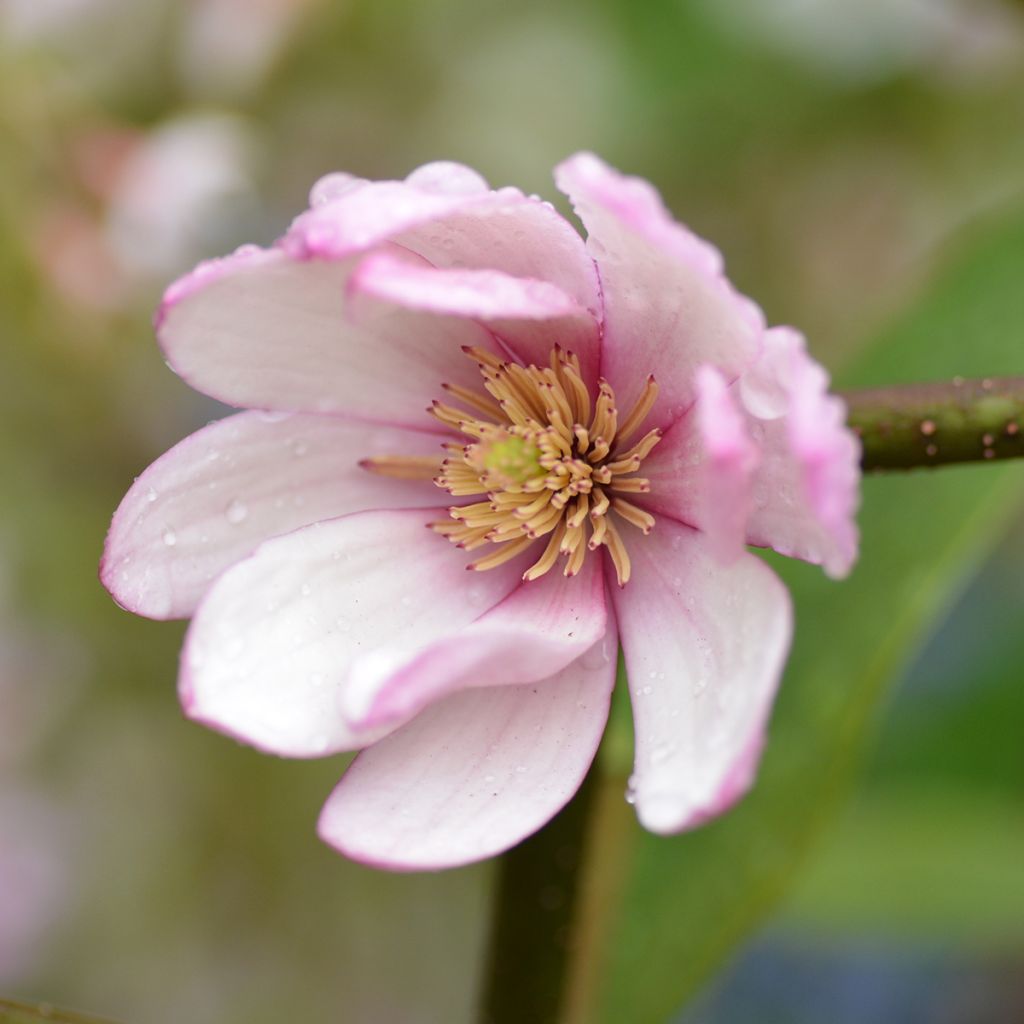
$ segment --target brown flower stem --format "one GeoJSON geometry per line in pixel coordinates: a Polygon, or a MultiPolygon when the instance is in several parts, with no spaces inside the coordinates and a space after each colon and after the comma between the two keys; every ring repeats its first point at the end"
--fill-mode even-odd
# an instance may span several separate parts
{"type": "Polygon", "coordinates": [[[922,383],[841,393],[849,409],[848,421],[863,443],[862,469],[866,472],[896,470],[1024,456],[1024,377],[972,379],[955,378],[950,382],[922,383]]]}
{"type": "Polygon", "coordinates": [[[572,800],[547,826],[499,859],[491,934],[479,1015],[480,1024],[555,1024],[564,1018],[574,920],[589,821],[599,781],[595,765],[572,800]]]}

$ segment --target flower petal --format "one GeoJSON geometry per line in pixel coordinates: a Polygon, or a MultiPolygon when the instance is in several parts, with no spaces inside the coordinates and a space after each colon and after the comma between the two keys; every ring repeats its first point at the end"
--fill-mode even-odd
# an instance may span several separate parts
{"type": "Polygon", "coordinates": [[[759,460],[759,453],[750,435],[745,416],[725,378],[716,369],[705,366],[697,370],[697,396],[692,412],[673,424],[643,465],[644,475],[650,482],[652,489],[637,502],[656,514],[667,515],[684,524],[700,528],[707,536],[714,555],[725,564],[739,556],[746,541],[747,518],[750,510],[752,477],[759,460]]]}
{"type": "Polygon", "coordinates": [[[695,369],[704,362],[717,366],[731,381],[755,355],[764,323],[760,308],[734,290],[723,274],[721,257],[717,250],[671,219],[655,189],[642,179],[624,177],[591,154],[580,153],[555,168],[558,187],[567,194],[588,231],[587,246],[599,269],[604,305],[603,371],[627,410],[638,397],[648,374],[654,375],[661,389],[650,422],[664,426],[683,414],[695,397],[695,369]]]}
{"type": "Polygon", "coordinates": [[[443,695],[461,689],[531,683],[549,677],[580,657],[606,633],[605,584],[599,558],[586,560],[578,576],[569,578],[553,571],[537,580],[521,584],[503,601],[464,628],[443,637],[407,658],[392,662],[371,656],[354,663],[344,703],[354,725],[364,729],[407,719],[443,695]]]}
{"type": "Polygon", "coordinates": [[[262,541],[316,521],[373,508],[436,507],[440,494],[428,481],[399,480],[371,474],[359,467],[359,459],[380,454],[442,455],[443,435],[357,423],[333,417],[246,412],[217,421],[188,437],[158,459],[136,481],[119,506],[110,529],[101,566],[101,580],[120,605],[136,613],[159,619],[187,617],[215,577],[249,553],[262,541]]]}
{"type": "Polygon", "coordinates": [[[791,607],[786,589],[768,567],[754,555],[744,554],[728,568],[718,564],[704,535],[666,519],[643,541],[630,546],[635,571],[627,587],[613,593],[630,683],[636,735],[635,771],[631,782],[641,823],[653,832],[672,833],[696,825],[726,809],[747,789],[753,778],[773,697],[782,671],[791,636],[791,607]]]}
{"type": "Polygon", "coordinates": [[[829,576],[844,577],[857,557],[858,535],[855,517],[859,502],[860,444],[845,426],[845,403],[828,392],[828,375],[806,352],[803,337],[789,328],[776,328],[766,333],[764,355],[748,380],[743,379],[741,392],[748,409],[776,413],[773,419],[750,418],[751,432],[763,456],[753,484],[753,507],[748,526],[748,543],[771,547],[781,553],[823,565],[829,576]]]}
{"type": "Polygon", "coordinates": [[[344,294],[355,261],[295,260],[279,249],[248,251],[202,266],[169,288],[157,318],[157,336],[173,369],[195,388],[231,405],[278,410],[345,414],[373,421],[416,427],[429,422],[423,413],[443,380],[474,387],[479,379],[474,367],[460,355],[462,345],[494,346],[490,333],[466,318],[432,316],[381,303],[354,319],[344,294]]]}
{"type": "Polygon", "coordinates": [[[312,525],[269,541],[221,576],[202,600],[187,635],[179,683],[185,711],[193,718],[261,748],[288,756],[314,756],[362,745],[388,729],[368,734],[351,729],[341,710],[350,666],[359,655],[378,649],[413,650],[476,619],[517,587],[530,554],[487,572],[467,574],[464,567],[473,557],[424,527],[445,514],[443,510],[368,511],[312,525]]]}
{"type": "MultiPolygon", "coordinates": [[[[550,204],[522,194],[517,188],[482,191],[482,179],[461,165],[433,164],[416,170],[403,182],[376,182],[341,190],[341,194],[298,217],[281,244],[295,258],[341,260],[391,241],[423,258],[437,269],[496,270],[511,277],[546,281],[572,298],[580,308],[598,318],[602,307],[597,272],[577,231],[550,204]]],[[[590,385],[596,380],[599,358],[597,333],[588,331],[563,339],[564,347],[572,347],[580,359],[585,378],[590,385]]],[[[538,351],[516,349],[528,361],[546,361],[548,350],[538,351]]]]}
{"type": "Polygon", "coordinates": [[[588,354],[595,367],[598,344],[598,326],[594,316],[558,286],[540,279],[515,277],[500,271],[487,269],[440,269],[406,251],[403,257],[385,249],[378,249],[363,260],[354,273],[349,287],[353,290],[415,310],[466,317],[480,321],[503,341],[523,364],[547,365],[551,349],[557,344],[570,351],[588,354]]]}
{"type": "Polygon", "coordinates": [[[613,631],[562,671],[536,684],[469,690],[452,694],[358,756],[324,806],[319,825],[320,836],[348,857],[392,870],[442,869],[476,861],[504,851],[544,825],[575,793],[591,764],[605,726],[616,669],[616,639],[613,631]]]}

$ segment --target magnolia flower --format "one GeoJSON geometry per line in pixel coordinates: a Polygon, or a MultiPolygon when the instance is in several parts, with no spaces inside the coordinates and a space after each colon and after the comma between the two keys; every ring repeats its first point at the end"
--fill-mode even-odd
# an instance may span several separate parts
{"type": "Polygon", "coordinates": [[[166,453],[136,481],[114,516],[101,571],[105,584],[124,607],[156,619],[193,616],[182,658],[179,693],[188,716],[268,752],[299,758],[361,750],[322,810],[319,834],[349,857],[391,869],[447,868],[501,852],[542,826],[575,792],[594,758],[607,718],[621,642],[630,684],[637,740],[632,792],[640,822],[657,833],[684,830],[728,808],[751,784],[791,635],[791,609],[784,585],[745,545],[768,546],[844,575],[855,558],[858,444],[843,425],[844,411],[796,331],[765,327],[762,312],[727,283],[717,251],[671,220],[652,187],[581,153],[559,166],[555,178],[587,228],[586,242],[550,204],[510,188],[494,190],[464,165],[429,163],[398,183],[331,175],[314,186],[310,208],[271,249],[247,247],[172,284],[157,317],[157,334],[170,364],[191,386],[245,411],[207,426],[166,453]]]}

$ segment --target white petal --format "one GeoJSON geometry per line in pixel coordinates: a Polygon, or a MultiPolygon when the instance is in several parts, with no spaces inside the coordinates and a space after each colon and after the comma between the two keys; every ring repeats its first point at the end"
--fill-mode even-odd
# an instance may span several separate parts
{"type": "Polygon", "coordinates": [[[201,602],[187,634],[179,690],[189,716],[264,749],[288,756],[315,756],[363,745],[388,729],[368,734],[350,728],[342,708],[349,669],[357,657],[378,649],[407,653],[473,621],[513,591],[529,561],[529,555],[487,572],[467,573],[465,567],[473,557],[426,528],[427,523],[445,516],[444,510],[369,511],[317,524],[269,541],[220,577],[201,602]]]}
{"type": "Polygon", "coordinates": [[[504,851],[544,825],[575,793],[593,760],[605,725],[616,668],[616,642],[613,630],[587,653],[554,676],[531,685],[468,690],[451,695],[358,756],[324,807],[318,828],[323,839],[351,858],[394,870],[441,869],[479,860],[504,851]]]}
{"type": "Polygon", "coordinates": [[[630,547],[634,573],[628,586],[613,593],[629,679],[636,734],[636,759],[632,785],[641,822],[652,831],[667,833],[692,827],[725,810],[746,791],[753,779],[770,710],[791,639],[791,610],[787,591],[770,569],[754,555],[744,554],[728,568],[716,561],[703,534],[665,519],[649,536],[630,547]]]}
{"type": "Polygon", "coordinates": [[[378,454],[443,455],[440,435],[313,415],[246,412],[217,421],[188,437],[158,459],[137,480],[116,511],[105,548],[100,577],[118,602],[133,612],[160,619],[190,616],[214,578],[265,540],[313,522],[373,508],[435,507],[442,495],[430,481],[404,481],[372,474],[358,467],[359,459],[378,454]]]}

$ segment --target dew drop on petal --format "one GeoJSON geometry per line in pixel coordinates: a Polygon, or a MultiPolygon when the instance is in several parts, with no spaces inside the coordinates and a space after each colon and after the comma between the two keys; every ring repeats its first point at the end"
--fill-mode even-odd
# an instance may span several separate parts
{"type": "Polygon", "coordinates": [[[156,501],[158,496],[156,490],[152,487],[148,487],[146,494],[146,499],[150,504],[156,501]]]}
{"type": "Polygon", "coordinates": [[[625,799],[628,804],[632,805],[636,804],[637,796],[635,776],[630,776],[627,782],[627,787],[625,793],[625,799]]]}
{"type": "Polygon", "coordinates": [[[236,525],[240,524],[247,518],[249,513],[246,504],[236,499],[230,502],[225,511],[225,515],[229,523],[236,525]]]}
{"type": "Polygon", "coordinates": [[[173,547],[177,542],[177,537],[175,532],[171,529],[166,529],[162,536],[163,543],[169,547],[173,547]]]}

